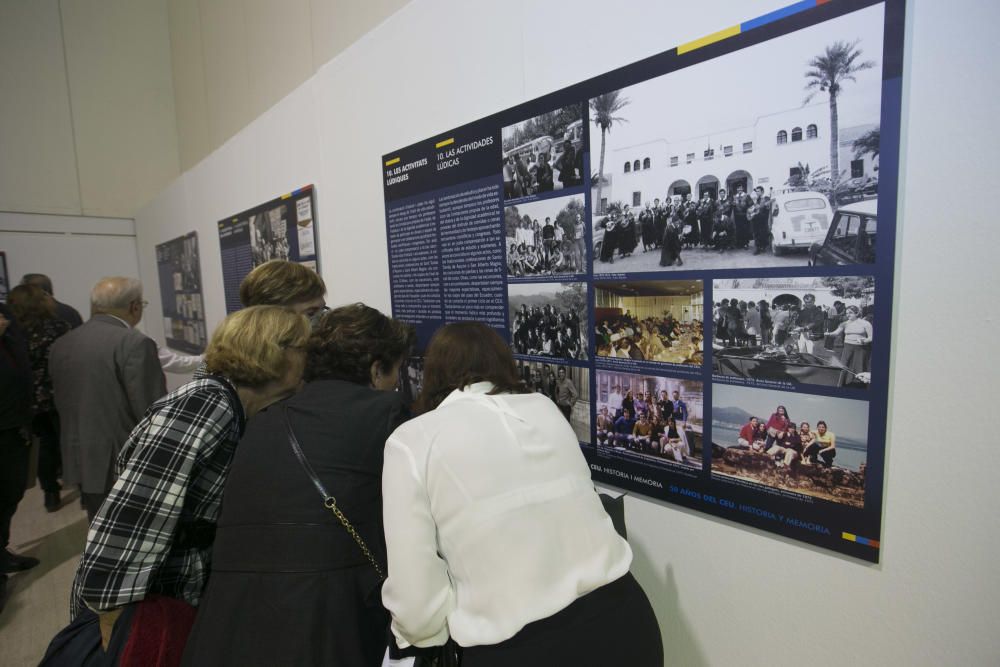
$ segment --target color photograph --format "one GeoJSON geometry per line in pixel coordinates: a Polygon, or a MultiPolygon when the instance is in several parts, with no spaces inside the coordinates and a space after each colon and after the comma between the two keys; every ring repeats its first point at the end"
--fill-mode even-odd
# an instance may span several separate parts
{"type": "Polygon", "coordinates": [[[648,375],[598,370],[597,375],[596,445],[601,448],[649,461],[666,462],[700,469],[702,465],[703,405],[703,386],[701,382],[648,375]]]}
{"type": "Polygon", "coordinates": [[[867,441],[869,411],[867,402],[795,393],[746,388],[715,383],[712,388],[712,441],[711,468],[713,476],[730,477],[863,509],[866,477],[867,441]]]}
{"type": "Polygon", "coordinates": [[[701,365],[703,361],[703,281],[610,281],[594,282],[595,349],[598,357],[693,365],[701,365]]]}

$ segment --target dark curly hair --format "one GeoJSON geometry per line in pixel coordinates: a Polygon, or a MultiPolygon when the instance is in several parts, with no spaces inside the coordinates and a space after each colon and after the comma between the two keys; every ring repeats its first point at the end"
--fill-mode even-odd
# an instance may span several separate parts
{"type": "Polygon", "coordinates": [[[480,322],[456,322],[441,327],[433,336],[426,351],[422,392],[415,403],[414,412],[420,414],[434,409],[453,391],[474,383],[484,381],[492,382],[496,388],[489,393],[527,393],[516,368],[510,348],[495,330],[480,322]]]}
{"type": "Polygon", "coordinates": [[[415,331],[412,326],[389,317],[377,310],[359,302],[334,309],[324,315],[310,337],[307,347],[307,365],[305,376],[306,381],[322,379],[339,379],[366,386],[371,383],[371,365],[376,362],[382,371],[387,372],[409,355],[416,339],[415,331]]]}

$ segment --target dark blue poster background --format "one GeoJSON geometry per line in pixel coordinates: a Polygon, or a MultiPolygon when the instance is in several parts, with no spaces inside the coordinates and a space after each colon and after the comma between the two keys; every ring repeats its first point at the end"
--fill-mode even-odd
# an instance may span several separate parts
{"type": "Polygon", "coordinates": [[[254,267],[273,259],[282,259],[305,264],[318,272],[318,248],[315,232],[315,190],[311,184],[298,189],[218,222],[227,315],[242,308],[239,297],[239,284],[254,267]]]}
{"type": "MultiPolygon", "coordinates": [[[[879,560],[894,273],[904,14],[904,0],[806,0],[382,156],[393,315],[417,326],[421,348],[443,323],[470,319],[486,322],[509,341],[527,385],[551,395],[553,372],[564,369],[580,394],[568,416],[597,481],[873,562],[879,560]]],[[[417,359],[406,374],[409,386],[419,390],[421,367],[417,359]]]]}
{"type": "Polygon", "coordinates": [[[156,246],[157,264],[166,342],[169,347],[193,354],[202,354],[207,344],[207,336],[203,300],[197,233],[193,232],[156,246]]]}

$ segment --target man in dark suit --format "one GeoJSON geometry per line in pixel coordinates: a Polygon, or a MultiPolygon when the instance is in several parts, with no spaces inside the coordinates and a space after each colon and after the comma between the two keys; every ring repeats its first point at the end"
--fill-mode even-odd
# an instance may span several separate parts
{"type": "Polygon", "coordinates": [[[30,273],[23,276],[21,282],[22,285],[33,285],[38,287],[45,291],[49,296],[53,296],[56,306],[56,316],[69,324],[72,329],[82,325],[83,321],[78,311],[71,306],[60,302],[54,299],[51,279],[46,274],[30,273]]]}
{"type": "Polygon", "coordinates": [[[0,303],[0,601],[5,597],[6,573],[29,569],[40,562],[34,558],[13,554],[6,549],[9,542],[11,520],[24,493],[28,472],[29,453],[28,432],[31,423],[32,373],[25,339],[9,311],[0,303]]]}
{"type": "Polygon", "coordinates": [[[61,419],[61,442],[64,483],[79,485],[88,517],[92,519],[114,483],[114,465],[122,444],[151,403],[166,393],[165,379],[158,360],[156,343],[134,328],[141,319],[146,302],[142,300],[142,284],[136,279],[121,277],[102,278],[91,292],[92,317],[84,324],[61,337],[50,348],[49,366],[56,407],[61,419]]]}

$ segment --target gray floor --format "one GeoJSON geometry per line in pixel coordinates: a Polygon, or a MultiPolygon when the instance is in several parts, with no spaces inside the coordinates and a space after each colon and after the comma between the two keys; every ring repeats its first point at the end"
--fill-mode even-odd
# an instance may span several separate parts
{"type": "Polygon", "coordinates": [[[7,585],[8,601],[0,616],[0,667],[17,667],[37,665],[53,635],[68,623],[68,604],[70,585],[85,542],[87,528],[86,513],[80,508],[78,493],[64,493],[62,508],[54,513],[45,512],[41,490],[37,486],[27,491],[13,520],[10,549],[14,552],[40,558],[41,564],[28,572],[10,575],[7,585]]]}

